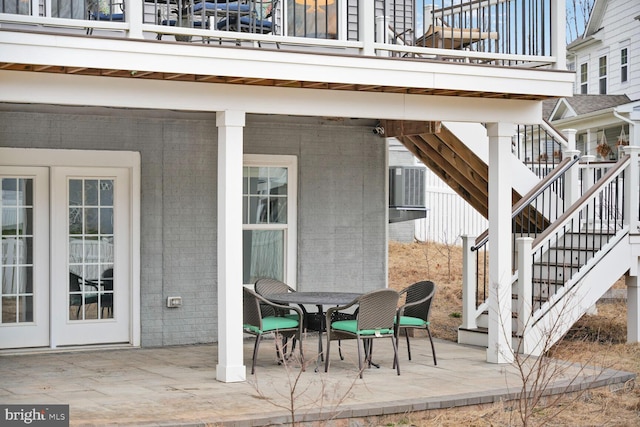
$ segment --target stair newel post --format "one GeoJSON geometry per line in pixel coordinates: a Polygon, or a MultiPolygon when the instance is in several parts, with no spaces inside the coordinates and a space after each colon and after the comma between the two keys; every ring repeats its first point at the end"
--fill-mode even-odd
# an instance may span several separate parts
{"type": "Polygon", "coordinates": [[[477,251],[471,250],[475,242],[475,236],[462,235],[463,249],[463,265],[462,312],[462,323],[461,328],[466,329],[477,329],[476,314],[476,303],[477,281],[476,267],[477,263],[477,251]]]}
{"type": "Polygon", "coordinates": [[[640,196],[637,189],[638,183],[640,180],[640,172],[638,163],[640,159],[640,146],[634,146],[624,146],[624,154],[630,156],[630,163],[627,169],[625,180],[626,181],[624,199],[625,197],[624,208],[624,219],[625,225],[629,225],[630,229],[630,233],[634,234],[640,231],[640,220],[638,211],[638,207],[640,203],[640,196]]]}
{"type": "MultiPolygon", "coordinates": [[[[564,182],[563,212],[577,201],[581,194],[579,175],[579,165],[574,165],[571,169],[566,172],[564,182]]],[[[567,149],[563,151],[563,158],[573,158],[580,155],[580,151],[576,149],[576,129],[564,129],[563,132],[567,138],[567,149]]]]}
{"type": "MultiPolygon", "coordinates": [[[[524,337],[526,328],[530,324],[532,313],[533,287],[532,284],[533,277],[532,256],[532,248],[533,238],[527,237],[521,237],[516,239],[518,262],[517,304],[517,332],[518,336],[522,337],[522,343],[521,347],[523,347],[525,343],[524,337]]],[[[519,352],[526,352],[525,348],[520,347],[519,352]]]]}
{"type": "MultiPolygon", "coordinates": [[[[595,156],[587,154],[582,156],[580,164],[586,164],[586,166],[582,172],[582,188],[581,190],[583,195],[590,188],[594,185],[594,168],[593,163],[595,159],[595,156]]],[[[592,227],[592,218],[584,218],[578,226],[584,225],[589,231],[592,227]]]]}

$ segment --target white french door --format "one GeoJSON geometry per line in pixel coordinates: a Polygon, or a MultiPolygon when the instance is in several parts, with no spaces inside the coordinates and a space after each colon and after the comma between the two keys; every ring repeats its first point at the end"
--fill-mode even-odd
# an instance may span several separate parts
{"type": "Polygon", "coordinates": [[[0,166],[2,237],[0,252],[0,349],[8,349],[98,344],[128,343],[132,342],[132,241],[131,177],[129,168],[0,166]]]}
{"type": "Polygon", "coordinates": [[[123,168],[81,168],[53,167],[52,172],[52,230],[52,241],[57,249],[51,253],[51,270],[54,286],[52,290],[52,346],[130,342],[130,300],[129,277],[130,241],[128,237],[130,228],[129,183],[128,170],[123,168]]]}
{"type": "Polygon", "coordinates": [[[0,213],[2,228],[0,251],[0,348],[40,347],[49,345],[49,288],[49,224],[48,219],[49,197],[49,177],[47,168],[18,167],[0,167],[0,213]]]}

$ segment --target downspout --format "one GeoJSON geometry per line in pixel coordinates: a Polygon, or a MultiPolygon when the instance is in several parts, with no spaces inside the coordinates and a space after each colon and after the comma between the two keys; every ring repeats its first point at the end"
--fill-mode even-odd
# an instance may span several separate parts
{"type": "Polygon", "coordinates": [[[613,110],[613,115],[617,118],[624,121],[633,126],[637,125],[631,120],[619,114],[615,108],[613,110]]]}

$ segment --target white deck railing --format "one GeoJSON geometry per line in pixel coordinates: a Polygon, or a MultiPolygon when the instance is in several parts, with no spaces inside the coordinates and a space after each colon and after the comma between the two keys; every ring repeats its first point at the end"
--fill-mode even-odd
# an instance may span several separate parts
{"type": "Polygon", "coordinates": [[[564,70],[564,1],[530,0],[531,7],[522,7],[522,0],[475,0],[459,4],[454,7],[441,8],[432,0],[246,0],[240,2],[206,3],[196,0],[32,0],[28,2],[10,0],[0,4],[0,28],[10,30],[16,28],[37,32],[46,31],[83,34],[89,37],[101,36],[172,41],[204,42],[213,45],[246,45],[277,49],[288,48],[313,50],[322,49],[337,54],[373,55],[415,59],[433,59],[447,61],[525,67],[548,67],[564,70]]]}

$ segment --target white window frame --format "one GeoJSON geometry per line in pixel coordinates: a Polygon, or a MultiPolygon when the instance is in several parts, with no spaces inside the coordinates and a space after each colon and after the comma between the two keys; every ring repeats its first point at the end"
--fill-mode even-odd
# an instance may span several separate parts
{"type": "Polygon", "coordinates": [[[628,53],[629,51],[627,47],[620,49],[621,72],[621,83],[628,83],[629,80],[628,75],[628,65],[629,57],[628,53]]]}
{"type": "Polygon", "coordinates": [[[583,62],[585,63],[580,64],[580,72],[578,73],[578,77],[580,80],[580,94],[588,94],[588,69],[589,67],[587,62],[583,62]],[[583,67],[584,69],[584,74],[583,71],[583,67]],[[583,79],[584,76],[584,81],[583,79]]]}
{"type": "Polygon", "coordinates": [[[288,169],[287,198],[287,221],[286,226],[279,224],[243,224],[243,230],[251,229],[252,230],[279,230],[284,229],[285,233],[284,278],[284,282],[296,290],[297,287],[297,183],[298,177],[297,168],[298,156],[288,155],[268,155],[246,154],[243,157],[243,167],[282,167],[288,169]]]}
{"type": "Polygon", "coordinates": [[[607,79],[608,75],[608,60],[607,55],[603,55],[598,58],[598,94],[602,95],[607,94],[608,90],[608,83],[607,79]],[[602,62],[604,59],[604,71],[603,69],[602,62]]]}

